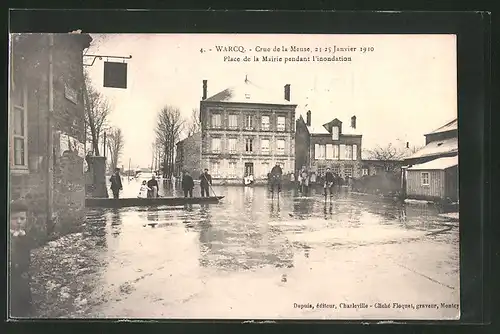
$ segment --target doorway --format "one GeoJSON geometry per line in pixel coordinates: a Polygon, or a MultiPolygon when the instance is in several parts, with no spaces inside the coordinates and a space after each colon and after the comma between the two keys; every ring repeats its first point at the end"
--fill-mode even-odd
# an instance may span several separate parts
{"type": "Polygon", "coordinates": [[[252,163],[245,163],[244,168],[245,168],[245,172],[244,176],[254,175],[254,164],[252,163]]]}

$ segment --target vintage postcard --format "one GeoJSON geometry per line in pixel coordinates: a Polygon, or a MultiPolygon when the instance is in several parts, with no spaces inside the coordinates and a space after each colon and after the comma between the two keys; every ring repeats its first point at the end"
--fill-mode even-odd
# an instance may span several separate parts
{"type": "Polygon", "coordinates": [[[10,184],[9,310],[12,318],[104,318],[213,319],[456,320],[460,318],[457,90],[457,40],[454,34],[411,35],[187,34],[89,34],[79,31],[65,34],[10,34],[9,164],[10,184]]]}

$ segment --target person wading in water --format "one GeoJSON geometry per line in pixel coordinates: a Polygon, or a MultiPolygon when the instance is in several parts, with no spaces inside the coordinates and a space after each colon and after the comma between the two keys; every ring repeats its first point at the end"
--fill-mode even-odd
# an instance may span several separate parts
{"type": "Polygon", "coordinates": [[[205,197],[205,193],[207,198],[208,196],[209,198],[209,188],[212,184],[212,178],[210,174],[208,173],[208,169],[204,169],[204,173],[201,174],[199,178],[200,179],[201,197],[205,197]]]}
{"type": "Polygon", "coordinates": [[[326,197],[328,192],[330,194],[330,198],[332,196],[334,183],[335,179],[333,174],[330,170],[330,168],[327,168],[326,171],[325,175],[324,190],[325,199],[326,197]]]}
{"type": "Polygon", "coordinates": [[[123,189],[120,174],[120,169],[116,167],[115,172],[111,177],[110,180],[112,193],[114,198],[117,199],[119,198],[119,191],[123,189]]]}
{"type": "Polygon", "coordinates": [[[278,162],[276,164],[271,170],[271,191],[274,192],[274,189],[277,185],[278,191],[279,192],[281,192],[281,184],[283,172],[278,162]]]}

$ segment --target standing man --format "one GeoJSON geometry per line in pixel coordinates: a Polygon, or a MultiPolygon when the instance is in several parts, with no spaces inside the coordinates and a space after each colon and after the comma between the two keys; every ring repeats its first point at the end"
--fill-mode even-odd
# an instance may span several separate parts
{"type": "Polygon", "coordinates": [[[188,193],[189,195],[189,197],[193,197],[194,180],[193,179],[189,174],[189,172],[185,171],[182,180],[182,188],[184,193],[184,197],[188,197],[188,193]]]}
{"type": "Polygon", "coordinates": [[[281,181],[283,172],[278,162],[277,162],[271,171],[271,175],[273,180],[272,185],[272,190],[274,190],[274,186],[277,185],[278,187],[278,192],[281,192],[281,181]]]}
{"type": "Polygon", "coordinates": [[[122,190],[122,183],[120,175],[120,170],[119,168],[115,168],[115,172],[114,173],[111,177],[110,179],[111,187],[110,187],[113,193],[113,197],[116,199],[118,199],[120,190],[122,190]]]}
{"type": "Polygon", "coordinates": [[[148,198],[157,198],[158,196],[158,192],[159,186],[154,174],[153,174],[151,179],[147,182],[147,187],[149,188],[148,193],[148,198]]]}
{"type": "Polygon", "coordinates": [[[205,193],[207,198],[208,196],[209,198],[209,188],[212,184],[212,178],[210,174],[209,175],[208,170],[209,169],[205,168],[203,173],[199,176],[200,181],[201,193],[201,197],[205,197],[205,193]]]}
{"type": "Polygon", "coordinates": [[[327,195],[327,188],[331,197],[334,183],[334,176],[332,172],[331,173],[330,168],[327,168],[326,171],[325,175],[324,188],[324,192],[325,198],[327,195]]]}

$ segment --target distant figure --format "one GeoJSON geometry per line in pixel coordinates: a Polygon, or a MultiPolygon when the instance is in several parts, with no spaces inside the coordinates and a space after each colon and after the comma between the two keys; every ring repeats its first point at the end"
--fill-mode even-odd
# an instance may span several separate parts
{"type": "Polygon", "coordinates": [[[306,193],[307,193],[309,185],[309,176],[305,166],[304,166],[300,172],[299,175],[299,181],[300,189],[303,194],[306,193]]]}
{"type": "Polygon", "coordinates": [[[314,173],[311,173],[310,180],[310,182],[314,184],[315,182],[316,184],[316,173],[312,172],[314,173]]]}
{"type": "Polygon", "coordinates": [[[282,178],[283,172],[279,164],[280,163],[276,163],[274,167],[271,170],[271,191],[274,191],[275,186],[276,187],[278,188],[278,192],[281,192],[281,188],[282,178]]]}
{"type": "Polygon", "coordinates": [[[327,195],[327,189],[330,194],[330,196],[332,195],[332,191],[334,184],[335,179],[333,174],[330,170],[330,168],[327,168],[326,170],[324,184],[324,193],[326,197],[327,195]]]}
{"type": "Polygon", "coordinates": [[[121,179],[120,174],[119,175],[120,169],[118,168],[116,168],[114,173],[111,177],[110,179],[111,187],[110,187],[113,193],[113,197],[116,199],[118,199],[120,190],[122,190],[122,183],[121,179]]]}
{"type": "Polygon", "coordinates": [[[148,198],[157,198],[158,196],[158,191],[159,187],[158,183],[154,174],[153,174],[151,179],[147,182],[147,187],[149,188],[148,193],[148,198]]]}
{"type": "Polygon", "coordinates": [[[139,193],[138,198],[148,198],[148,191],[150,191],[150,189],[147,185],[146,181],[143,181],[141,185],[139,193]]]}
{"type": "Polygon", "coordinates": [[[10,293],[11,297],[10,304],[10,315],[13,317],[30,317],[32,310],[32,298],[30,284],[31,278],[30,274],[31,256],[31,251],[34,247],[34,241],[28,230],[28,206],[23,202],[19,201],[11,202],[10,209],[10,276],[10,293]]]}
{"type": "Polygon", "coordinates": [[[183,176],[182,181],[182,188],[184,193],[184,197],[188,197],[188,193],[189,195],[189,197],[193,197],[194,180],[193,179],[189,174],[187,171],[186,171],[183,176]]]}
{"type": "Polygon", "coordinates": [[[212,184],[212,178],[210,174],[208,173],[208,169],[204,169],[204,173],[201,174],[199,178],[200,179],[201,197],[205,197],[205,193],[207,198],[208,196],[209,198],[209,188],[212,184]]]}

